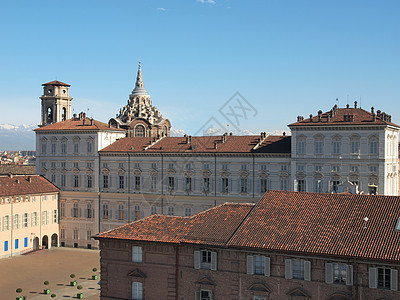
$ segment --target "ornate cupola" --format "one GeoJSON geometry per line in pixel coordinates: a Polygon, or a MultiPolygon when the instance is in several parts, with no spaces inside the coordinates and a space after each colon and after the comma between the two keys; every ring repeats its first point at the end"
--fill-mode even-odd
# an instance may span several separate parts
{"type": "Polygon", "coordinates": [[[109,123],[111,126],[123,128],[128,130],[128,137],[154,137],[169,136],[171,125],[168,119],[165,119],[160,112],[152,103],[150,96],[144,87],[143,78],[141,67],[141,61],[139,64],[135,87],[129,96],[127,105],[120,109],[119,113],[117,114],[115,118],[110,119],[109,123]]]}
{"type": "Polygon", "coordinates": [[[70,119],[71,109],[71,103],[72,99],[69,95],[69,89],[70,85],[56,80],[46,83],[42,84],[43,88],[43,95],[40,97],[41,101],[41,126],[43,126],[58,122],[63,121],[70,119]]]}

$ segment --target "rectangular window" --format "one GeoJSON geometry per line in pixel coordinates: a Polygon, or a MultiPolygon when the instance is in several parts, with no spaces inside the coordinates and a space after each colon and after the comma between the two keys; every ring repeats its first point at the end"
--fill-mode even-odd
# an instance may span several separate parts
{"type": "Polygon", "coordinates": [[[24,239],[24,246],[25,248],[28,247],[28,239],[26,236],[24,239]]]}
{"type": "Polygon", "coordinates": [[[32,215],[32,226],[38,226],[39,221],[38,218],[38,214],[37,212],[33,212],[32,215]]]}
{"type": "Polygon", "coordinates": [[[378,154],[378,142],[376,141],[371,141],[370,144],[370,154],[378,154]]]}
{"type": "Polygon", "coordinates": [[[297,145],[297,153],[303,155],[301,154],[305,154],[305,142],[303,141],[299,141],[297,145]]]}
{"type": "Polygon", "coordinates": [[[323,169],[322,165],[315,165],[315,171],[318,172],[322,172],[323,170],[323,169]]]}
{"type": "Polygon", "coordinates": [[[91,240],[92,234],[92,232],[91,231],[87,231],[87,240],[91,240]]]}
{"type": "Polygon", "coordinates": [[[19,214],[15,214],[14,217],[14,222],[13,226],[14,224],[13,228],[15,229],[19,229],[20,227],[20,216],[19,214]]]}
{"type": "Polygon", "coordinates": [[[265,256],[255,255],[247,255],[247,274],[251,274],[252,275],[254,274],[259,275],[270,276],[270,258],[265,256]]]}
{"type": "Polygon", "coordinates": [[[390,289],[391,281],[391,269],[387,268],[377,268],[378,278],[378,282],[377,287],[383,289],[390,289]]]}
{"type": "Polygon", "coordinates": [[[10,224],[9,215],[7,215],[3,217],[3,230],[6,231],[10,230],[10,224]]]}
{"type": "Polygon", "coordinates": [[[74,175],[74,187],[79,187],[79,175],[74,175]]]}
{"type": "Polygon", "coordinates": [[[78,153],[79,151],[79,144],[78,143],[74,143],[74,153],[78,153]]]}
{"type": "Polygon", "coordinates": [[[141,207],[139,205],[135,205],[134,212],[135,216],[134,214],[134,219],[137,220],[139,220],[141,217],[141,207]]]}
{"type": "Polygon", "coordinates": [[[142,263],[142,247],[138,246],[132,246],[132,262],[138,263],[142,263]]]}
{"type": "Polygon", "coordinates": [[[300,172],[304,172],[305,168],[306,167],[302,164],[298,164],[297,167],[297,171],[300,172]]]}
{"type": "Polygon", "coordinates": [[[358,141],[351,141],[351,153],[354,154],[359,154],[360,146],[360,142],[358,141]]]}
{"type": "Polygon", "coordinates": [[[151,190],[156,190],[157,186],[157,177],[156,175],[152,175],[151,178],[151,190]]]}
{"type": "Polygon", "coordinates": [[[201,289],[200,292],[200,300],[212,300],[212,291],[208,290],[205,290],[201,289]]]}
{"type": "Polygon", "coordinates": [[[44,169],[46,166],[46,162],[41,162],[41,165],[44,169]]]}
{"type": "Polygon", "coordinates": [[[268,179],[266,178],[261,178],[260,181],[260,191],[261,193],[265,193],[268,189],[269,191],[268,184],[268,179]]]}
{"type": "Polygon", "coordinates": [[[224,193],[228,193],[229,191],[229,182],[228,178],[222,178],[222,188],[221,192],[224,193]]]}
{"type": "Polygon", "coordinates": [[[92,169],[92,163],[91,162],[87,162],[87,167],[88,169],[92,169]]]}
{"type": "Polygon", "coordinates": [[[134,163],[134,168],[136,169],[140,169],[140,164],[138,163],[134,163]]]}
{"type": "Polygon", "coordinates": [[[93,186],[93,179],[92,175],[87,175],[87,186],[88,188],[92,188],[93,186]]]}
{"type": "Polygon", "coordinates": [[[51,168],[56,168],[56,162],[51,162],[51,168]]]}
{"type": "Polygon", "coordinates": [[[340,166],[338,165],[333,165],[332,168],[332,172],[336,172],[336,173],[340,172],[340,166]]]}
{"type": "Polygon", "coordinates": [[[206,193],[210,192],[210,178],[206,177],[207,178],[203,178],[203,191],[206,193]]]}
{"type": "Polygon", "coordinates": [[[288,179],[284,178],[286,179],[280,179],[280,190],[284,191],[288,191],[288,179]]]}
{"type": "Polygon", "coordinates": [[[265,275],[265,257],[263,256],[256,256],[258,255],[254,256],[253,255],[254,273],[254,274],[263,275],[265,275]]]}
{"type": "Polygon", "coordinates": [[[65,187],[66,185],[66,175],[65,174],[61,174],[61,184],[60,182],[61,187],[65,187]]]}
{"type": "Polygon", "coordinates": [[[292,260],[292,268],[293,268],[292,278],[296,279],[300,279],[303,280],[304,278],[304,260],[292,260]]]}
{"type": "Polygon", "coordinates": [[[103,175],[103,188],[109,188],[109,176],[107,175],[103,175]]]}
{"type": "Polygon", "coordinates": [[[191,177],[186,177],[185,180],[185,190],[188,191],[192,191],[192,181],[191,177]]]}
{"type": "Polygon", "coordinates": [[[192,208],[190,207],[185,207],[185,215],[186,217],[190,217],[192,214],[192,208]]]}
{"type": "Polygon", "coordinates": [[[65,237],[65,230],[63,227],[60,231],[60,238],[64,239],[65,237]]]}
{"type": "Polygon", "coordinates": [[[53,223],[58,223],[58,217],[57,210],[53,210],[53,223]]]}
{"type": "Polygon", "coordinates": [[[64,217],[65,215],[65,202],[63,201],[64,202],[60,202],[60,217],[64,217]]]}
{"type": "Polygon", "coordinates": [[[247,170],[247,165],[246,164],[242,164],[241,166],[241,170],[247,170]]]}
{"type": "Polygon", "coordinates": [[[4,241],[4,251],[8,251],[8,241],[4,241]]]}
{"type": "Polygon", "coordinates": [[[191,164],[189,163],[187,164],[186,165],[186,169],[189,170],[191,169],[191,164]]]}
{"type": "Polygon", "coordinates": [[[298,180],[297,185],[297,191],[300,192],[305,192],[306,190],[306,184],[305,180],[301,179],[302,180],[298,180]]]}
{"type": "Polygon", "coordinates": [[[168,209],[168,215],[174,215],[174,207],[173,206],[169,206],[168,209]]]}
{"type": "Polygon", "coordinates": [[[140,282],[132,282],[132,299],[135,300],[141,300],[143,299],[142,294],[142,283],[140,282]]]}
{"type": "Polygon", "coordinates": [[[90,153],[92,152],[92,142],[87,142],[87,152],[90,153]]]}
{"type": "Polygon", "coordinates": [[[72,213],[72,217],[77,218],[79,217],[79,204],[76,202],[74,202],[73,205],[72,213]]]}
{"type": "Polygon", "coordinates": [[[281,171],[286,172],[288,171],[288,166],[286,165],[281,165],[281,171]]]}
{"type": "Polygon", "coordinates": [[[174,164],[173,163],[169,163],[168,168],[170,169],[174,169],[174,164]]]}
{"type": "Polygon", "coordinates": [[[222,164],[222,170],[228,170],[228,165],[226,164],[222,164]]]}
{"type": "Polygon", "coordinates": [[[334,181],[336,180],[332,181],[331,180],[332,192],[334,193],[338,193],[339,189],[340,181],[334,181]]]}
{"type": "Polygon", "coordinates": [[[92,205],[91,203],[87,203],[86,212],[86,218],[91,218],[95,217],[93,215],[92,205]]]}
{"type": "Polygon", "coordinates": [[[42,143],[41,145],[41,149],[42,151],[40,152],[45,153],[46,153],[46,145],[47,147],[46,143],[42,143]]]}
{"type": "Polygon", "coordinates": [[[351,166],[351,170],[350,168],[351,172],[356,173],[359,171],[358,166],[351,166]]]}
{"type": "Polygon", "coordinates": [[[323,184],[322,180],[315,180],[314,185],[314,191],[317,193],[322,193],[323,191],[323,184]]]}
{"type": "Polygon", "coordinates": [[[209,170],[210,167],[209,164],[205,163],[207,164],[203,164],[203,169],[205,170],[209,170]]]}
{"type": "Polygon", "coordinates": [[[371,165],[370,167],[369,165],[369,171],[372,173],[377,173],[378,168],[379,167],[375,165],[371,165]]]}
{"type": "Polygon", "coordinates": [[[74,240],[78,240],[78,230],[76,229],[74,229],[73,234],[73,238],[74,240]]]}
{"type": "Polygon", "coordinates": [[[52,143],[51,146],[51,152],[54,153],[56,152],[56,144],[52,143]]]}
{"type": "Polygon", "coordinates": [[[103,208],[102,210],[103,214],[102,215],[103,219],[109,219],[109,211],[108,204],[103,204],[103,208]]]}
{"type": "Polygon", "coordinates": [[[151,166],[152,169],[156,170],[157,168],[157,164],[156,163],[152,163],[151,166]]]}
{"type": "Polygon", "coordinates": [[[157,207],[154,205],[152,205],[151,208],[151,214],[157,214],[157,207]]]}
{"type": "Polygon", "coordinates": [[[341,145],[340,141],[333,141],[333,154],[340,154],[341,152],[341,145]]]}
{"type": "Polygon", "coordinates": [[[141,177],[139,176],[135,176],[135,190],[140,190],[141,188],[141,177]]]}
{"type": "Polygon", "coordinates": [[[174,191],[175,188],[175,184],[174,177],[168,177],[168,183],[169,191],[174,191]]]}
{"type": "Polygon", "coordinates": [[[340,284],[346,284],[347,272],[347,265],[345,264],[332,263],[333,271],[333,283],[340,284]]]}
{"type": "Polygon", "coordinates": [[[323,142],[321,141],[315,141],[315,154],[322,154],[323,152],[323,142]]]}
{"type": "Polygon", "coordinates": [[[120,189],[124,189],[125,181],[125,176],[123,175],[121,176],[120,174],[119,179],[119,187],[120,189]]]}
{"type": "Polygon", "coordinates": [[[247,193],[248,181],[248,179],[246,178],[241,178],[240,181],[240,192],[243,193],[247,193]]]}
{"type": "Polygon", "coordinates": [[[208,250],[202,250],[200,251],[194,251],[194,268],[196,269],[200,269],[217,270],[217,252],[212,251],[208,250]]]}
{"type": "Polygon", "coordinates": [[[62,143],[61,146],[61,151],[62,153],[66,153],[66,143],[62,143]]]}
{"type": "Polygon", "coordinates": [[[19,247],[19,239],[15,239],[15,249],[18,249],[19,247]]]}
{"type": "Polygon", "coordinates": [[[261,165],[260,168],[261,170],[266,171],[267,169],[267,165],[263,164],[265,165],[261,165]]]}
{"type": "Polygon", "coordinates": [[[29,225],[29,215],[28,213],[24,213],[23,216],[23,227],[28,227],[29,225]]]}
{"type": "Polygon", "coordinates": [[[124,220],[125,218],[124,204],[123,206],[121,203],[118,207],[118,220],[124,220]]]}
{"type": "Polygon", "coordinates": [[[103,162],[103,168],[107,168],[107,163],[103,162]]]}
{"type": "Polygon", "coordinates": [[[119,167],[120,169],[124,169],[124,163],[119,163],[119,167]]]}

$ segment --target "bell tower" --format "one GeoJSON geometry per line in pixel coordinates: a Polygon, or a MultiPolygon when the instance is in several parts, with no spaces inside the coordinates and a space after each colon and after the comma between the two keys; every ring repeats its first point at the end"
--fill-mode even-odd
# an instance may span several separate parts
{"type": "Polygon", "coordinates": [[[43,95],[40,97],[41,101],[41,126],[43,126],[58,122],[63,121],[70,119],[71,111],[71,102],[73,98],[69,97],[69,89],[70,85],[59,81],[53,81],[46,83],[42,84],[43,88],[43,95]]]}

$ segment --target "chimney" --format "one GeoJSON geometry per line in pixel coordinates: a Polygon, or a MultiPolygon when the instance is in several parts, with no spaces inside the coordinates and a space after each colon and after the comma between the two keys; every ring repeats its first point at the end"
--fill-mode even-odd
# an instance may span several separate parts
{"type": "Polygon", "coordinates": [[[90,124],[92,127],[93,123],[93,119],[90,119],[90,124]]]}
{"type": "Polygon", "coordinates": [[[233,135],[231,131],[229,135],[232,136],[233,135]]]}
{"type": "Polygon", "coordinates": [[[75,119],[77,119],[77,114],[75,112],[73,115],[74,120],[75,119]]]}
{"type": "Polygon", "coordinates": [[[11,173],[9,173],[9,178],[13,178],[13,174],[11,173]]]}
{"type": "Polygon", "coordinates": [[[318,113],[318,122],[321,122],[322,110],[319,110],[318,113]]]}
{"type": "Polygon", "coordinates": [[[217,149],[217,143],[218,142],[214,141],[214,149],[217,149]]]}
{"type": "Polygon", "coordinates": [[[17,178],[16,183],[19,184],[20,182],[19,178],[18,180],[17,178]]]}
{"type": "Polygon", "coordinates": [[[327,117],[327,121],[329,124],[330,120],[330,115],[328,113],[327,117]]]}
{"type": "Polygon", "coordinates": [[[309,117],[310,117],[310,122],[313,122],[313,115],[311,113],[309,117]]]}
{"type": "Polygon", "coordinates": [[[357,101],[354,101],[354,108],[357,108],[357,101]]]}
{"type": "Polygon", "coordinates": [[[346,108],[348,109],[349,108],[349,104],[346,104],[346,108]]]}
{"type": "Polygon", "coordinates": [[[286,136],[286,132],[283,132],[283,136],[286,136]]]}
{"type": "Polygon", "coordinates": [[[188,140],[187,138],[188,144],[190,144],[192,143],[192,136],[188,136],[188,140]]]}
{"type": "Polygon", "coordinates": [[[374,113],[372,114],[373,118],[373,122],[377,121],[376,120],[376,114],[374,113]]]}
{"type": "Polygon", "coordinates": [[[84,127],[85,125],[86,121],[85,123],[86,119],[84,118],[82,123],[84,127]]]}
{"type": "Polygon", "coordinates": [[[27,179],[28,182],[31,182],[31,176],[28,176],[27,179]]]}
{"type": "Polygon", "coordinates": [[[371,114],[374,114],[374,107],[371,107],[371,114]]]}

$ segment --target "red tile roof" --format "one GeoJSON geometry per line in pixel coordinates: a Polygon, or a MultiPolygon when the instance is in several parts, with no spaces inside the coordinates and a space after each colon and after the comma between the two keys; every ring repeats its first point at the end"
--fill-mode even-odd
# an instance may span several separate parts
{"type": "Polygon", "coordinates": [[[316,255],[335,256],[382,260],[400,260],[400,231],[395,231],[396,222],[400,216],[400,197],[364,195],[304,193],[279,191],[268,191],[256,205],[248,204],[224,204],[208,210],[191,217],[170,217],[159,215],[149,217],[99,234],[97,238],[106,238],[178,243],[191,243],[249,249],[260,249],[291,253],[295,252],[316,255]],[[363,221],[366,216],[369,221],[363,221]]]}
{"type": "Polygon", "coordinates": [[[65,121],[58,122],[38,128],[33,131],[44,131],[67,130],[93,130],[100,131],[98,130],[119,131],[124,131],[126,130],[112,127],[111,128],[105,123],[95,120],[91,123],[92,120],[89,118],[73,118],[65,121]]]}
{"type": "Polygon", "coordinates": [[[37,175],[15,175],[11,176],[0,176],[0,196],[25,195],[29,195],[47,193],[54,193],[59,191],[59,189],[45,178],[41,176],[37,175]]]}
{"type": "Polygon", "coordinates": [[[320,116],[316,115],[306,119],[298,121],[289,125],[289,127],[300,126],[321,126],[344,125],[390,125],[400,127],[400,126],[395,124],[391,122],[391,116],[388,115],[377,110],[377,114],[370,112],[360,108],[338,108],[335,106],[332,110],[324,113],[321,113],[320,116]]]}
{"type": "Polygon", "coordinates": [[[200,243],[204,243],[216,245],[222,245],[226,244],[238,226],[249,212],[254,205],[252,204],[223,204],[190,217],[181,217],[161,215],[153,215],[143,219],[117,227],[99,234],[97,238],[105,238],[147,241],[176,243],[185,242],[200,243]],[[229,224],[221,222],[221,220],[229,220],[229,224]]]}
{"type": "Polygon", "coordinates": [[[189,144],[187,141],[189,137],[165,137],[153,143],[151,138],[124,138],[117,141],[111,145],[101,150],[101,152],[125,152],[129,151],[136,152],[162,152],[170,153],[181,152],[196,153],[207,152],[230,153],[247,153],[251,152],[258,153],[290,153],[290,146],[291,136],[268,136],[260,146],[254,149],[260,139],[260,136],[235,136],[227,135],[224,144],[222,136],[197,136],[191,137],[191,141],[189,144]],[[151,143],[152,145],[145,150],[151,143]],[[217,148],[215,149],[215,144],[216,142],[217,148]]]}
{"type": "Polygon", "coordinates": [[[55,80],[47,83],[42,84],[42,86],[51,85],[61,86],[65,86],[70,87],[70,85],[62,82],[60,81],[55,80]]]}

